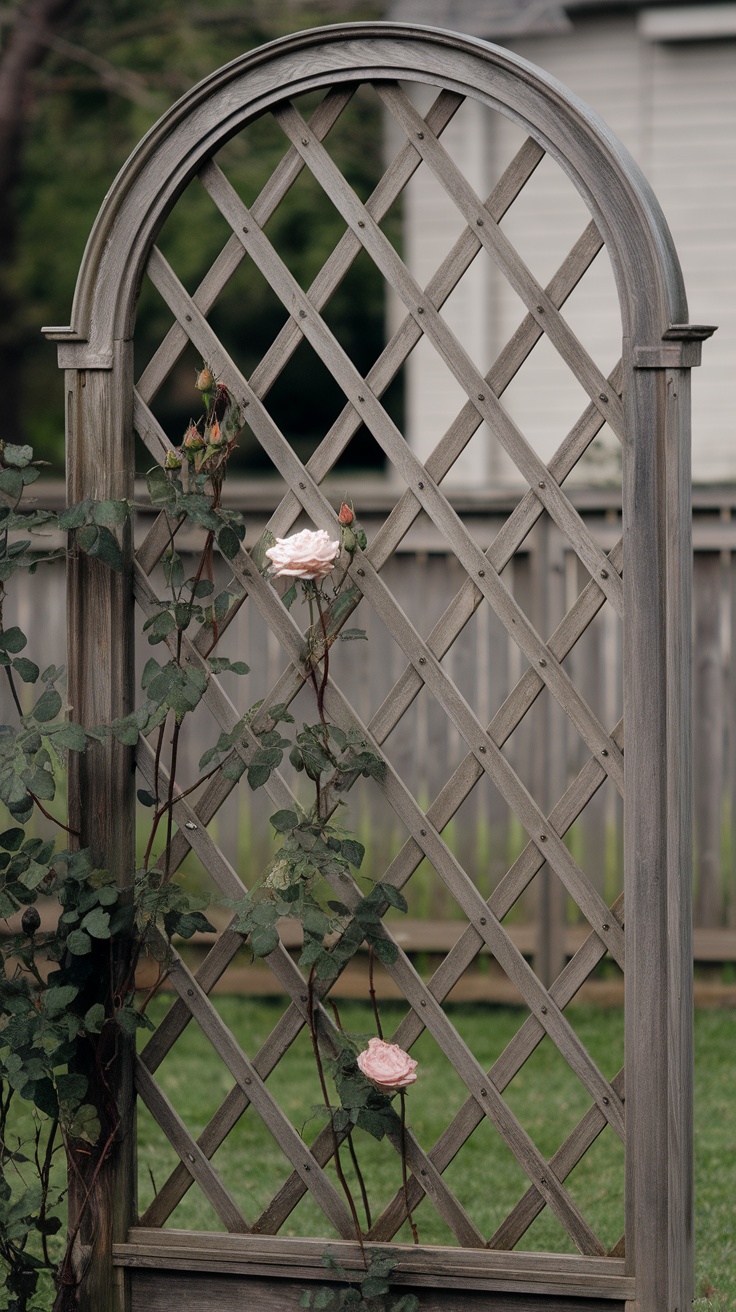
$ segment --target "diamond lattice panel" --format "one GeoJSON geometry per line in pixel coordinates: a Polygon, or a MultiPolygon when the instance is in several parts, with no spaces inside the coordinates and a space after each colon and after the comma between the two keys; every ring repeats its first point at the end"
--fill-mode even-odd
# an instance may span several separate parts
{"type": "MultiPolygon", "coordinates": [[[[562,487],[602,430],[623,436],[619,367],[606,377],[567,322],[561,309],[602,248],[597,228],[589,221],[543,287],[511,242],[503,222],[544,156],[531,139],[480,195],[442,142],[462,99],[441,91],[423,115],[401,86],[385,81],[361,90],[357,107],[352,87],[331,90],[308,117],[287,101],[274,109],[266,135],[283,140],[283,158],[260,190],[239,186],[236,147],[199,169],[203,201],[232,232],[197,285],[155,248],[146,275],[174,321],[142,370],[135,393],[135,425],[156,462],[179,441],[165,430],[161,400],[184,359],[205,360],[245,410],[244,442],[280,480],[283,492],[258,542],[249,537],[231,564],[232,605],[219,624],[182,639],[182,656],[208,678],[205,703],[218,733],[230,734],[245,709],[206,662],[226,646],[243,619],[268,633],[268,676],[261,707],[234,743],[228,761],[248,765],[274,705],[296,706],[308,680],[308,654],[324,642],[296,606],[289,610],[263,568],[265,535],[285,536],[302,520],[334,530],[336,512],[322,484],[355,440],[367,433],[391,469],[396,501],[350,564],[348,602],[327,611],[325,631],[334,638],[360,604],[390,655],[377,678],[350,694],[350,662],[333,662],[323,704],[329,721],[385,750],[386,776],[363,784],[379,791],[395,829],[380,877],[410,895],[422,874],[443,889],[443,909],[457,919],[457,939],[426,979],[418,972],[389,917],[382,931],[397,947],[387,971],[406,1008],[391,1037],[407,1050],[428,1037],[441,1051],[459,1096],[439,1138],[405,1132],[409,1178],[373,1219],[369,1237],[385,1241],[398,1233],[410,1208],[434,1209],[452,1241],[468,1247],[514,1248],[546,1207],[568,1248],[599,1255],[607,1248],[565,1181],[600,1135],[623,1139],[623,1075],[602,1073],[564,1011],[606,954],[623,967],[622,906],[610,908],[563,839],[604,783],[614,797],[623,787],[622,730],[592,708],[566,660],[602,608],[622,614],[621,546],[602,547],[562,487]],[[527,1010],[512,1039],[488,1066],[471,1051],[442,1003],[482,952],[493,955],[527,1010]],[[442,487],[483,424],[503,448],[524,490],[492,542],[480,545],[442,487]],[[547,987],[509,934],[507,918],[543,871],[552,872],[586,926],[579,948],[547,987]],[[587,1109],[549,1158],[504,1094],[542,1041],[553,1046],[587,1109]],[[503,404],[503,393],[531,367],[541,341],[547,354],[574,379],[581,405],[546,463],[503,404]],[[420,342],[459,388],[460,408],[421,459],[405,440],[393,406],[382,402],[420,342]],[[387,220],[415,176],[431,176],[457,213],[456,238],[421,284],[402,258],[387,220]],[[532,532],[558,532],[583,580],[554,629],[527,613],[511,581],[515,559],[532,532]],[[491,1235],[451,1188],[451,1164],[490,1135],[524,1180],[519,1197],[491,1235]],[[456,816],[466,816],[481,780],[484,797],[513,814],[524,841],[489,893],[479,868],[467,869],[450,837],[456,816]],[[451,327],[467,279],[490,272],[507,282],[520,307],[518,326],[490,360],[451,327]],[[369,361],[349,335],[334,300],[357,259],[371,262],[393,306],[390,339],[369,361]],[[335,161],[331,132],[346,132],[369,96],[391,120],[395,156],[372,190],[360,178],[354,186],[335,161]],[[399,597],[397,552],[422,523],[452,563],[446,597],[413,620],[399,597]],[[535,745],[543,738],[551,707],[568,727],[583,765],[570,779],[548,771],[538,787],[515,766],[514,733],[527,724],[535,745]],[[318,368],[339,401],[304,461],[285,430],[298,371],[318,368]],[[315,224],[308,237],[320,257],[317,268],[283,255],[290,207],[299,189],[340,234],[326,251],[315,224]],[[489,615],[495,637],[519,653],[517,677],[501,690],[468,673],[464,644],[477,633],[490,651],[489,615]],[[402,766],[401,732],[413,715],[446,750],[437,770],[414,788],[402,766]],[[264,300],[262,353],[232,329],[232,289],[264,300]],[[228,332],[218,333],[218,306],[231,305],[228,332]]],[[[306,1131],[276,1085],[305,1039],[310,1006],[327,1056],[336,1044],[328,986],[299,968],[283,941],[266,959],[286,1006],[266,1041],[253,1048],[226,1025],[209,995],[243,946],[243,936],[226,927],[195,974],[176,955],[169,975],[178,997],[138,1060],[137,1090],[181,1160],[141,1218],[144,1225],[162,1225],[195,1182],[227,1230],[276,1233],[309,1197],[326,1232],[350,1239],[355,1228],[334,1173],[335,1144],[347,1131],[306,1131]],[[233,1086],[198,1135],[181,1119],[156,1072],[188,1024],[198,1026],[233,1086]],[[256,1117],[287,1162],[265,1206],[225,1184],[214,1159],[236,1125],[256,1117]]],[[[237,900],[251,883],[215,840],[219,810],[240,785],[227,762],[196,792],[174,801],[171,839],[154,856],[168,879],[193,852],[224,899],[237,900]]],[[[161,515],[137,551],[136,600],[149,620],[159,609],[159,567],[176,529],[161,515]]],[[[153,739],[139,743],[138,766],[146,789],[165,796],[168,764],[153,739]]],[[[272,811],[294,807],[296,783],[286,768],[273,772],[265,788],[272,811]]],[[[359,884],[343,875],[333,891],[349,909],[361,895],[359,884]]],[[[335,809],[341,796],[334,786],[323,795],[324,810],[335,809]]],[[[389,1145],[399,1163],[402,1139],[393,1132],[389,1145]]]]}

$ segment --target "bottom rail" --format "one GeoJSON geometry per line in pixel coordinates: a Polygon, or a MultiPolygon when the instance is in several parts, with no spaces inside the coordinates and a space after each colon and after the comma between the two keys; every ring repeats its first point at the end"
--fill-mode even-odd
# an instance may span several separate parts
{"type": "MultiPolygon", "coordinates": [[[[297,1309],[306,1284],[332,1284],[321,1258],[326,1247],[344,1270],[359,1275],[363,1263],[356,1243],[255,1235],[232,1235],[182,1231],[133,1229],[126,1243],[114,1246],[114,1262],[130,1271],[133,1312],[169,1312],[173,1305],[181,1312],[239,1312],[250,1307],[269,1312],[297,1309]]],[[[543,1253],[514,1252],[391,1244],[398,1263],[391,1279],[398,1291],[416,1292],[421,1312],[624,1312],[625,1303],[634,1297],[634,1278],[625,1274],[623,1259],[543,1253]]]]}

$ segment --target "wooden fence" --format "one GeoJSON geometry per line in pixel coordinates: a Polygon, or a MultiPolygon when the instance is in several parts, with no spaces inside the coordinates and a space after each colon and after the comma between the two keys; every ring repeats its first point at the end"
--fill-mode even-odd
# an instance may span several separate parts
{"type": "MultiPolygon", "coordinates": [[[[723,487],[694,493],[694,624],[695,923],[699,930],[736,930],[736,686],[731,655],[736,636],[736,488],[723,487]]],[[[577,560],[552,522],[544,516],[504,574],[518,600],[544,636],[551,632],[584,583],[577,560]]],[[[589,751],[560,711],[542,696],[503,749],[536,799],[550,808],[583,764],[589,751]],[[541,717],[557,715],[559,722],[551,745],[542,755],[537,747],[541,717]]],[[[426,633],[460,586],[464,572],[434,526],[422,516],[382,575],[420,632],[426,633]]],[[[523,672],[523,659],[489,607],[481,607],[446,659],[453,678],[485,724],[523,672]]],[[[422,802],[430,802],[464,754],[464,742],[427,693],[419,696],[383,748],[422,802]]],[[[487,779],[475,788],[449,826],[450,843],[487,897],[523,843],[523,832],[487,779]]],[[[402,670],[401,656],[371,610],[354,621],[365,628],[368,640],[337,644],[331,668],[366,724],[402,670]]],[[[565,661],[574,681],[607,728],[621,716],[621,625],[611,607],[605,607],[565,661]]],[[[575,855],[609,903],[622,889],[622,807],[615,789],[602,787],[568,835],[575,855]]],[[[19,622],[29,636],[29,649],[36,659],[64,661],[64,570],[59,564],[36,576],[30,588],[16,588],[7,605],[5,623],[19,622]]],[[[250,885],[274,851],[265,795],[237,789],[215,821],[219,843],[250,885]]],[[[281,656],[274,638],[245,606],[227,636],[229,656],[247,662],[251,674],[232,684],[231,693],[244,710],[266,692],[281,656]]],[[[406,837],[377,790],[361,788],[349,821],[366,845],[365,871],[378,876],[406,837]]],[[[620,499],[614,489],[579,490],[571,496],[603,549],[609,550],[621,531],[620,499]]],[[[483,548],[492,541],[517,499],[510,494],[477,493],[453,498],[483,548]]],[[[275,502],[276,490],[266,482],[247,485],[232,482],[226,499],[245,513],[250,545],[256,541],[275,502]]],[[[460,915],[441,880],[412,880],[411,918],[441,920],[460,915]]],[[[349,488],[369,539],[396,500],[392,487],[372,481],[349,488]]],[[[196,778],[199,756],[217,737],[213,724],[200,715],[184,742],[181,777],[187,784],[196,778]]],[[[732,935],[701,936],[701,957],[732,957],[732,935]]],[[[530,897],[519,906],[519,923],[535,921],[541,911],[530,897]]],[[[139,665],[163,652],[139,639],[139,665]]],[[[42,504],[59,504],[60,490],[42,488],[42,504]]],[[[296,703],[296,717],[313,718],[313,708],[306,699],[296,703]]],[[[4,687],[0,693],[1,717],[13,716],[4,687]]]]}

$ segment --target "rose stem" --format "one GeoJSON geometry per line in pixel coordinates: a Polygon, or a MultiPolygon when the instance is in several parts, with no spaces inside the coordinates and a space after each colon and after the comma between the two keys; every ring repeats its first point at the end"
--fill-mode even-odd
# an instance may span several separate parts
{"type": "Polygon", "coordinates": [[[308,977],[307,992],[308,1024],[323,1100],[329,1114],[336,1172],[347,1201],[355,1228],[356,1238],[360,1248],[364,1264],[367,1271],[367,1264],[363,1236],[354,1200],[342,1168],[339,1150],[339,1143],[332,1116],[331,1106],[320,1052],[314,1015],[314,996],[313,992],[315,969],[313,964],[308,977]]]}
{"type": "Polygon", "coordinates": [[[407,1217],[410,1224],[414,1244],[418,1245],[420,1241],[417,1228],[413,1216],[409,1200],[406,1149],[406,1130],[405,1091],[402,1087],[399,1091],[401,1108],[401,1150],[402,1172],[402,1181],[407,1217]]]}
{"type": "Polygon", "coordinates": [[[371,943],[368,950],[369,990],[376,1026],[377,1034],[382,1041],[384,1039],[378,1006],[374,982],[374,948],[371,943]]]}
{"type": "MultiPolygon", "coordinates": [[[[346,1134],[351,1157],[358,1181],[366,1217],[366,1227],[369,1232],[372,1226],[372,1217],[364,1178],[358,1160],[352,1133],[352,1129],[348,1129],[346,1134]]],[[[335,1019],[337,1027],[340,1032],[345,1033],[335,1000],[330,997],[330,1003],[335,1019]]]]}
{"type": "Polygon", "coordinates": [[[319,589],[315,586],[315,596],[323,637],[324,648],[323,655],[323,670],[321,682],[317,694],[318,709],[321,721],[326,731],[326,726],[324,712],[324,697],[328,679],[329,665],[329,647],[326,620],[324,612],[322,608],[319,589]]]}

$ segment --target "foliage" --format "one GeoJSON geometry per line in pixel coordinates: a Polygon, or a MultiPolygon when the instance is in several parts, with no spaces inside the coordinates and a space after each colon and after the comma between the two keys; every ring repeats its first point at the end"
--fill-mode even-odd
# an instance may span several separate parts
{"type": "Polygon", "coordinates": [[[397,1259],[388,1252],[376,1250],[370,1254],[365,1272],[361,1272],[358,1278],[339,1264],[328,1249],[323,1256],[324,1265],[347,1285],[346,1289],[324,1286],[305,1291],[300,1301],[300,1307],[310,1309],[322,1309],[326,1312],[339,1312],[343,1309],[364,1307],[379,1312],[415,1312],[419,1305],[417,1296],[412,1294],[392,1294],[389,1277],[398,1265],[397,1259]]]}
{"type": "MultiPolygon", "coordinates": [[[[129,1037],[149,1021],[135,1002],[134,976],[138,955],[154,943],[160,955],[174,934],[184,937],[210,924],[188,895],[144,870],[128,893],[117,888],[109,872],[93,868],[88,852],[29,834],[26,827],[36,809],[49,819],[68,752],[83,752],[110,732],[104,725],[88,730],[67,719],[62,695],[64,668],[39,665],[24,654],[28,641],[18,626],[4,627],[2,619],[7,583],[21,569],[33,574],[39,565],[57,558],[62,549],[45,549],[23,534],[67,530],[72,550],[81,550],[115,570],[123,566],[115,533],[131,512],[126,501],[84,502],[56,514],[20,508],[22,492],[39,474],[31,448],[5,444],[0,451],[0,657],[17,715],[15,724],[0,725],[0,799],[15,823],[0,834],[0,917],[20,917],[20,925],[3,941],[0,997],[0,1262],[6,1268],[10,1307],[22,1312],[33,1305],[42,1272],[56,1269],[47,1241],[60,1230],[63,1191],[51,1189],[52,1158],[63,1147],[67,1154],[82,1151],[102,1161],[113,1144],[119,1121],[105,1078],[121,1035],[129,1037]],[[28,1143],[11,1131],[11,1115],[19,1098],[33,1109],[33,1137],[28,1143]],[[60,909],[54,929],[42,930],[37,901],[56,903],[60,909]],[[15,679],[40,689],[30,710],[24,712],[15,679]],[[38,1236],[41,1255],[30,1241],[38,1236]]],[[[166,712],[179,704],[182,690],[166,687],[155,704],[166,712]]]]}
{"type": "MultiPolygon", "coordinates": [[[[62,1311],[77,1280],[70,1257],[97,1179],[116,1149],[121,1121],[115,1090],[120,1059],[139,1028],[151,1028],[146,1007],[167,969],[173,939],[213,930],[203,897],[194,897],[175,881],[170,868],[174,804],[186,795],[176,781],[177,746],[184,723],[200,703],[213,676],[248,674],[244,663],[210,655],[237,593],[214,590],[213,551],[229,562],[238,554],[246,530],[241,516],[221,505],[222,482],[242,424],[242,410],[205,364],[197,379],[206,414],[148,477],[150,500],[163,512],[170,536],[162,566],[168,595],[151,605],[144,627],[150,645],[168,647],[168,661],[149,659],[141,672],[142,704],[110,724],[84,728],[66,717],[62,668],[41,666],[25,655],[26,639],[20,628],[1,624],[6,582],[21,569],[30,572],[60,552],[39,550],[22,532],[67,531],[70,551],[82,551],[113,571],[124,566],[119,539],[132,509],[125,500],[83,501],[55,515],[21,509],[22,492],[38,475],[31,448],[6,443],[0,457],[0,660],[12,695],[17,723],[0,727],[0,798],[15,823],[0,834],[0,916],[21,918],[2,948],[0,1047],[0,1213],[5,1223],[0,1250],[16,1312],[31,1312],[42,1274],[52,1272],[58,1288],[55,1310],[62,1311]],[[126,879],[94,866],[78,835],[56,820],[72,841],[65,846],[33,836],[25,828],[37,808],[48,820],[68,754],[102,749],[107,738],[132,748],[144,732],[156,741],[154,790],[140,789],[139,801],[153,811],[143,863],[126,879]],[[53,1158],[63,1149],[72,1175],[83,1181],[60,1264],[53,1259],[48,1240],[60,1230],[63,1192],[52,1185],[53,1158]],[[175,538],[184,524],[204,538],[197,567],[188,575],[175,538]],[[30,1140],[9,1134],[9,1115],[18,1098],[32,1106],[34,1129],[30,1140]],[[157,980],[144,1000],[136,999],[136,968],[143,953],[160,963],[157,980]],[[167,724],[172,734],[168,785],[160,789],[159,761],[167,724]],[[60,908],[54,928],[42,927],[37,900],[60,908]],[[30,710],[24,710],[16,681],[41,687],[30,710]],[[197,662],[187,633],[205,630],[207,653],[197,662]],[[166,822],[163,851],[153,851],[162,820],[166,822]]],[[[339,538],[327,567],[333,578],[297,580],[310,614],[304,644],[304,674],[316,697],[318,720],[296,731],[288,706],[254,706],[201,757],[198,785],[218,771],[235,782],[246,770],[251,788],[266,786],[288,752],[290,766],[311,780],[315,795],[311,809],[281,808],[271,817],[279,847],[261,882],[236,904],[235,924],[255,956],[267,956],[279,946],[278,920],[285,915],[300,920],[305,938],[299,965],[308,973],[309,1027],[338,1172],[363,1250],[362,1229],[340,1161],[340,1141],[346,1138],[360,1178],[352,1131],[400,1136],[406,1190],[403,1090],[400,1119],[391,1103],[395,1091],[376,1089],[358,1068],[356,1040],[342,1030],[318,1031],[311,999],[315,985],[334,980],[364,941],[369,946],[375,1019],[381,1033],[372,980],[373,955],[391,965],[398,950],[381,925],[387,906],[406,911],[403,895],[389,883],[376,883],[363,896],[354,888],[365,849],[335,818],[344,791],[359,777],[382,779],[386,765],[359,733],[328,721],[325,710],[330,650],[359,599],[347,573],[357,550],[367,543],[351,507],[340,507],[339,538]],[[333,1079],[338,1101],[333,1107],[325,1076],[333,1079]]],[[[391,1263],[377,1254],[329,1306],[414,1307],[408,1295],[386,1304],[391,1263]]],[[[252,553],[267,573],[265,542],[252,553]]]]}

